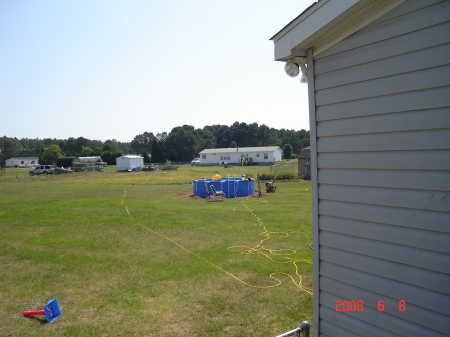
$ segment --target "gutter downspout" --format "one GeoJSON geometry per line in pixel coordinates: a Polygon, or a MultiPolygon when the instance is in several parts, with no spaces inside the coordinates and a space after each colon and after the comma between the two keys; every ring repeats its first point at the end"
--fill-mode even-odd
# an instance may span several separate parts
{"type": "Polygon", "coordinates": [[[312,221],[313,243],[314,250],[313,253],[313,307],[314,337],[318,337],[320,329],[320,321],[319,317],[320,307],[320,289],[319,285],[320,265],[320,254],[319,231],[319,215],[318,176],[318,164],[317,141],[316,118],[315,86],[314,65],[313,50],[309,49],[307,52],[308,78],[308,94],[309,108],[310,130],[310,144],[311,148],[310,152],[311,168],[312,204],[312,221]]]}

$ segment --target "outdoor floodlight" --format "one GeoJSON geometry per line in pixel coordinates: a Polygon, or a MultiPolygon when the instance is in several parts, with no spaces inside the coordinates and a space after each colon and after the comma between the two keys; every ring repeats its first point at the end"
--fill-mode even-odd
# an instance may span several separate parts
{"type": "Polygon", "coordinates": [[[287,62],[285,65],[285,71],[287,75],[291,77],[295,77],[299,75],[300,69],[299,71],[299,66],[297,63],[291,62],[287,62]]]}
{"type": "Polygon", "coordinates": [[[290,61],[285,63],[285,71],[287,75],[291,77],[295,77],[299,75],[301,70],[302,76],[301,74],[300,81],[302,83],[307,83],[307,73],[306,62],[306,58],[302,57],[293,57],[295,58],[290,58],[290,61]],[[291,61],[296,61],[294,62],[291,61]]]}

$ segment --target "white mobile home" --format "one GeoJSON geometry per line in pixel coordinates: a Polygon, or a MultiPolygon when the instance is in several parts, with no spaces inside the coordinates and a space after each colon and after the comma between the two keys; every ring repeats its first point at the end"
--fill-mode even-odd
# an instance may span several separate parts
{"type": "Polygon", "coordinates": [[[12,157],[14,158],[10,158],[5,161],[5,167],[26,167],[35,166],[39,165],[39,158],[37,157],[12,157]]]}
{"type": "Polygon", "coordinates": [[[275,60],[286,62],[292,76],[300,69],[307,77],[311,142],[312,207],[314,262],[314,291],[313,306],[314,336],[448,336],[450,329],[450,56],[450,0],[320,0],[292,21],[272,38],[275,44],[275,60]]]}
{"type": "Polygon", "coordinates": [[[282,150],[277,146],[268,146],[266,147],[252,147],[228,148],[206,149],[200,152],[200,165],[221,165],[222,163],[226,163],[236,165],[241,165],[243,160],[248,157],[247,165],[256,165],[273,164],[282,159],[282,150]]]}
{"type": "Polygon", "coordinates": [[[123,156],[116,158],[116,170],[121,172],[128,171],[133,171],[140,170],[144,165],[144,159],[142,156],[134,155],[123,155],[123,156]]]}

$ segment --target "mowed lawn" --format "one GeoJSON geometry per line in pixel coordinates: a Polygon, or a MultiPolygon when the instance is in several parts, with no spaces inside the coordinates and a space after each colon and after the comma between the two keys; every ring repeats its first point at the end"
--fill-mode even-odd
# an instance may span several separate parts
{"type": "MultiPolygon", "coordinates": [[[[277,192],[259,197],[227,199],[222,201],[193,198],[191,180],[212,176],[216,173],[226,176],[231,170],[187,166],[174,171],[119,173],[111,171],[103,173],[77,173],[66,175],[29,177],[27,170],[9,169],[0,179],[0,336],[275,336],[298,327],[302,320],[312,320],[312,278],[311,187],[309,181],[276,182],[277,192]],[[63,315],[50,325],[40,316],[30,318],[21,316],[24,310],[41,310],[51,298],[57,298],[63,315]]],[[[250,169],[234,168],[233,175],[248,174],[250,169]]],[[[250,168],[256,172],[262,168],[250,168]]]]}

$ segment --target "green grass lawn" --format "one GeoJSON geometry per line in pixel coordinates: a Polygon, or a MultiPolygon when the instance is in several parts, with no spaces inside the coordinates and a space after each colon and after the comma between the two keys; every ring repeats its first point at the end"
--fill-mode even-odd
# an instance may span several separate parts
{"type": "Polygon", "coordinates": [[[218,173],[225,177],[270,172],[270,167],[229,168],[184,166],[175,171],[117,173],[112,166],[103,173],[76,173],[64,175],[30,177],[25,169],[8,169],[0,179],[0,316],[0,336],[263,336],[274,336],[295,328],[304,320],[312,321],[312,252],[309,248],[312,239],[311,226],[311,189],[309,181],[277,182],[277,192],[262,197],[237,198],[220,201],[192,198],[191,179],[208,178],[218,173]],[[28,318],[22,316],[23,310],[41,310],[52,297],[58,299],[62,314],[54,323],[46,324],[42,317],[28,318]]]}

